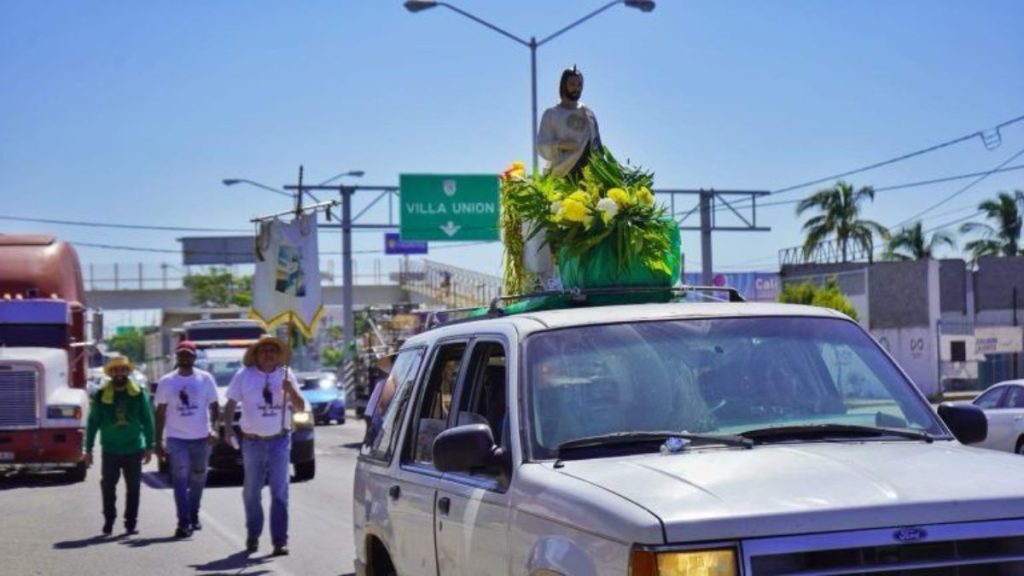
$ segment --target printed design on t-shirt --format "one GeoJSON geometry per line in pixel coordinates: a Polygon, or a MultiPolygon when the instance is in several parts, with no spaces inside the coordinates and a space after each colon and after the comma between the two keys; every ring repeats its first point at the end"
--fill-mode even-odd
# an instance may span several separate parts
{"type": "Polygon", "coordinates": [[[119,399],[115,408],[115,421],[114,425],[117,427],[124,427],[128,426],[127,415],[128,409],[127,402],[123,399],[119,399]]]}
{"type": "Polygon", "coordinates": [[[263,417],[274,417],[278,414],[277,410],[281,409],[281,404],[274,404],[272,391],[268,379],[265,383],[262,390],[262,394],[263,404],[258,406],[263,417]]]}
{"type": "Polygon", "coordinates": [[[184,417],[191,417],[196,413],[198,406],[190,401],[191,399],[186,388],[182,388],[178,394],[178,398],[179,402],[177,408],[179,416],[184,417]]]}

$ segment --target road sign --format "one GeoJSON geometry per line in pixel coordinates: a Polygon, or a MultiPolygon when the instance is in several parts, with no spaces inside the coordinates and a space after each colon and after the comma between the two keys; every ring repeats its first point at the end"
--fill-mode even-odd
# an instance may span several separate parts
{"type": "Polygon", "coordinates": [[[401,213],[400,220],[401,239],[406,240],[453,241],[476,240],[499,240],[499,181],[497,175],[466,175],[402,174],[400,178],[401,213]]]}
{"type": "Polygon", "coordinates": [[[385,254],[392,255],[428,254],[428,242],[406,241],[402,240],[399,233],[390,233],[385,233],[385,254]]]}

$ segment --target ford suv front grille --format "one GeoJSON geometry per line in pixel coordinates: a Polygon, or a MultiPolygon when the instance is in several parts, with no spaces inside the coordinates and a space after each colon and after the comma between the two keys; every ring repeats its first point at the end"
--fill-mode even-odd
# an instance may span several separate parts
{"type": "Polygon", "coordinates": [[[821,576],[844,575],[903,576],[1024,576],[1024,521],[1005,521],[999,522],[903,528],[888,530],[747,541],[744,545],[748,574],[755,576],[821,576]]]}
{"type": "Polygon", "coordinates": [[[0,369],[0,429],[7,428],[21,428],[34,427],[38,425],[37,403],[37,374],[36,370],[14,369],[0,369]]]}

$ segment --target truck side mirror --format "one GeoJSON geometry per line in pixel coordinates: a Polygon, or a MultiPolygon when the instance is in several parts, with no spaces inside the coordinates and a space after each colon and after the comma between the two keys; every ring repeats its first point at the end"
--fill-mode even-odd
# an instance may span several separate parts
{"type": "Polygon", "coordinates": [[[433,463],[435,468],[442,472],[467,472],[476,469],[500,466],[504,460],[502,449],[495,444],[490,426],[483,424],[468,424],[446,430],[437,436],[433,444],[433,463]]]}
{"type": "Polygon", "coordinates": [[[956,404],[945,402],[938,407],[938,414],[951,430],[956,438],[963,444],[974,444],[984,441],[987,436],[987,419],[983,411],[978,407],[972,404],[956,404]]]}

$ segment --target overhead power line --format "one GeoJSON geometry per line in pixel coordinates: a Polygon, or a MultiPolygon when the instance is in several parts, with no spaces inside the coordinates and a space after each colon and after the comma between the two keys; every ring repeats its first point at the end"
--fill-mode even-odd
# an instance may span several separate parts
{"type": "Polygon", "coordinates": [[[108,228],[184,232],[245,232],[252,233],[251,229],[210,228],[196,227],[181,227],[131,224],[124,224],[104,222],[93,222],[73,220],[63,220],[9,216],[0,215],[0,220],[29,222],[97,228],[108,228]]]}
{"type": "Polygon", "coordinates": [[[991,170],[981,174],[976,179],[947,196],[938,202],[921,211],[897,224],[898,227],[912,221],[937,208],[970,189],[984,180],[1017,158],[1024,154],[1024,148],[1023,148],[991,170]]]}
{"type": "MultiPolygon", "coordinates": [[[[92,248],[123,251],[154,253],[181,254],[182,250],[123,245],[105,244],[99,243],[79,242],[72,240],[66,240],[73,245],[92,248]]],[[[431,250],[435,250],[457,249],[490,244],[495,244],[491,241],[481,241],[452,244],[447,244],[439,246],[432,246],[431,250]]],[[[352,250],[352,254],[372,255],[374,254],[381,255],[386,252],[380,248],[373,250],[352,250]]],[[[341,256],[342,252],[320,252],[320,256],[341,256]]],[[[193,254],[224,254],[224,252],[201,252],[189,251],[193,254]]]]}
{"type": "Polygon", "coordinates": [[[1004,128],[1024,120],[1024,114],[997,125],[990,131],[981,130],[944,142],[879,162],[854,169],[779,189],[772,192],[775,196],[818,184],[837,180],[845,177],[879,168],[932,152],[976,138],[980,138],[987,148],[993,149],[998,146],[1001,141],[1000,131],[1004,128]]]}

